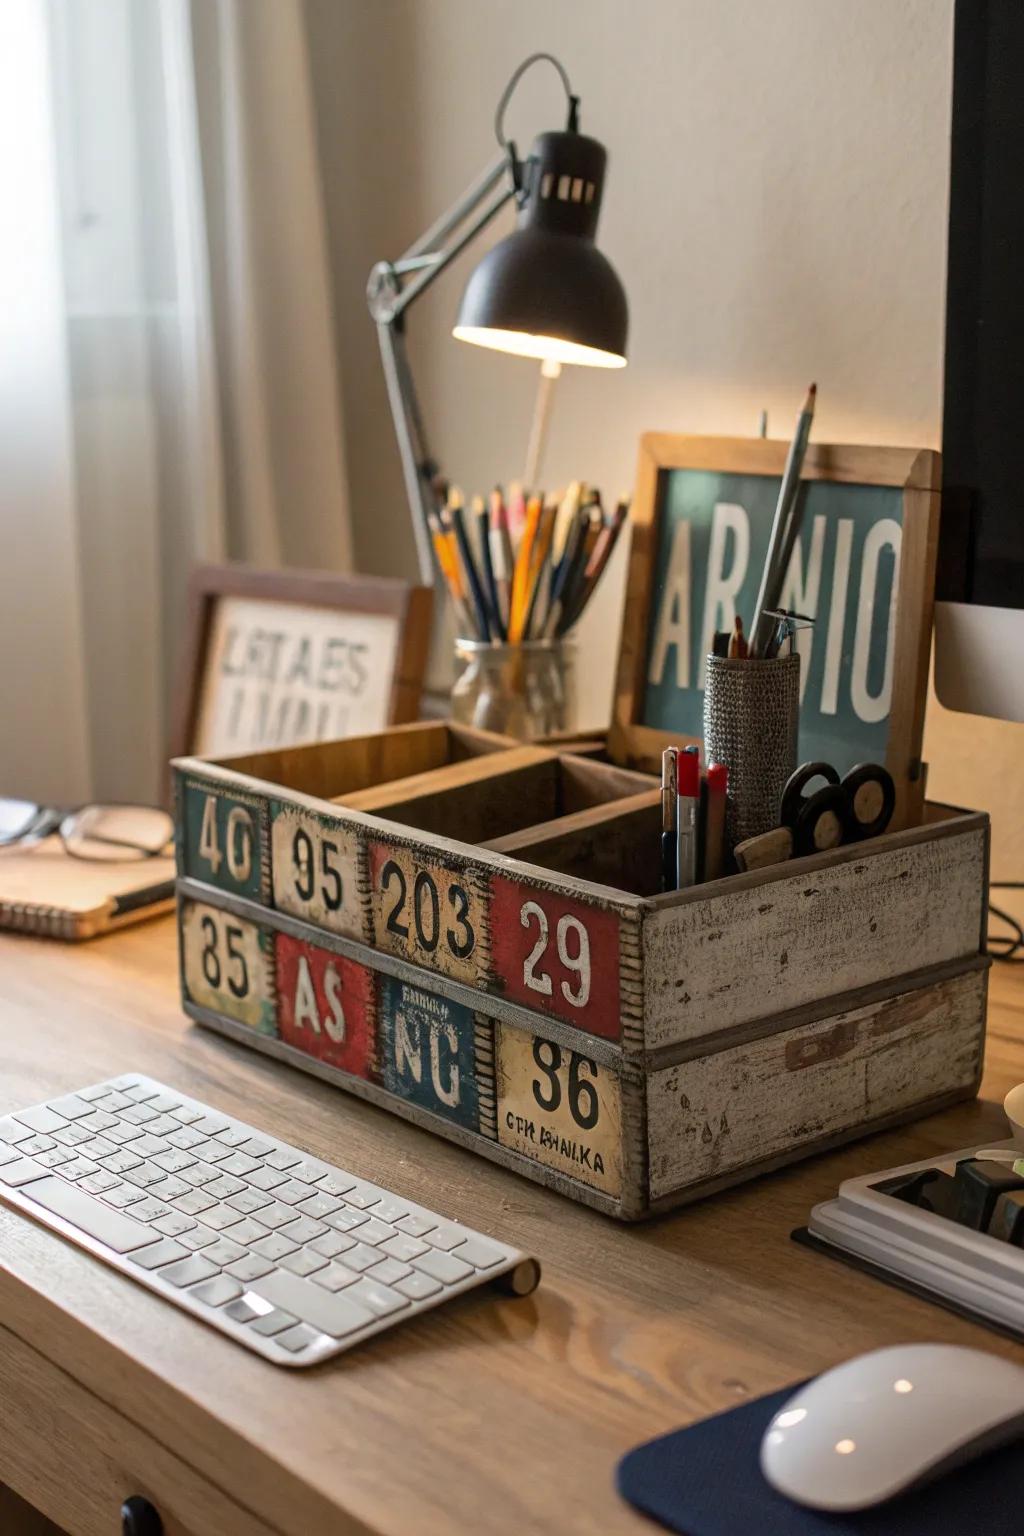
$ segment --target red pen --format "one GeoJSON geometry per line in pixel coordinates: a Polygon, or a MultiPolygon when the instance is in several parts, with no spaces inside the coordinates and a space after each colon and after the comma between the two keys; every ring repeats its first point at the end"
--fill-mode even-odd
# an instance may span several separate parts
{"type": "Polygon", "coordinates": [[[710,763],[706,773],[706,802],[704,860],[704,880],[713,880],[721,877],[723,870],[725,811],[728,783],[728,769],[725,764],[710,763]]]}

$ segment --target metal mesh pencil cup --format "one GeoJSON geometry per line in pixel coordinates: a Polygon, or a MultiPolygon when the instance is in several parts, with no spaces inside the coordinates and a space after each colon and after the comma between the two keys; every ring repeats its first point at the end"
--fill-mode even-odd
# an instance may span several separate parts
{"type": "Polygon", "coordinates": [[[737,843],[778,826],[783,788],[797,765],[800,687],[800,655],[765,660],[738,660],[707,655],[704,702],[704,732],[706,761],[724,763],[729,768],[725,828],[726,841],[730,852],[737,843]]]}

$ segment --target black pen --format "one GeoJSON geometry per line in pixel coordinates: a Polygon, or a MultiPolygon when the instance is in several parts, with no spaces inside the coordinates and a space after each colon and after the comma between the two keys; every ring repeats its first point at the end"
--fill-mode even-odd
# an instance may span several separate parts
{"type": "Polygon", "coordinates": [[[663,750],[662,763],[662,825],[661,848],[662,887],[665,892],[677,890],[677,797],[678,753],[676,747],[669,747],[663,750]]]}

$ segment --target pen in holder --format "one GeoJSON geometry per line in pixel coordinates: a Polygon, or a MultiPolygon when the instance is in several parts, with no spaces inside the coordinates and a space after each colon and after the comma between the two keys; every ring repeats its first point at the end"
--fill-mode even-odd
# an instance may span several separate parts
{"type": "Polygon", "coordinates": [[[724,837],[730,853],[737,843],[778,826],[783,788],[797,766],[800,686],[800,655],[794,655],[758,660],[707,656],[704,703],[704,732],[706,761],[723,763],[729,767],[724,837]]]}

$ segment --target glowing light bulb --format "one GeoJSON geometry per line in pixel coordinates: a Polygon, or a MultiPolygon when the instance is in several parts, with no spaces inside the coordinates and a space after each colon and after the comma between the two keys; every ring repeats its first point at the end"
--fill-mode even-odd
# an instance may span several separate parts
{"type": "Polygon", "coordinates": [[[846,1456],[853,1453],[856,1449],[856,1442],[850,1439],[842,1439],[836,1443],[834,1449],[837,1454],[846,1456]]]}

